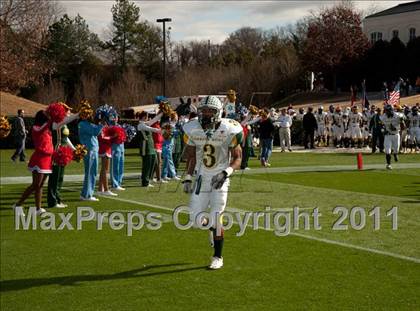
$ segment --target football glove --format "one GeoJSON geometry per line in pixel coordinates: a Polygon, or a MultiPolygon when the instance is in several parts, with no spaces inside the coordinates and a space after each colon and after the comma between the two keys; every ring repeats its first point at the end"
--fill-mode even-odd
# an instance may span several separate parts
{"type": "Polygon", "coordinates": [[[192,176],[190,175],[186,175],[184,181],[182,182],[183,184],[183,189],[185,193],[192,193],[193,189],[192,184],[192,176]]]}
{"type": "Polygon", "coordinates": [[[216,189],[216,190],[221,188],[228,177],[228,173],[225,171],[223,171],[217,174],[212,177],[211,184],[212,188],[216,189]]]}

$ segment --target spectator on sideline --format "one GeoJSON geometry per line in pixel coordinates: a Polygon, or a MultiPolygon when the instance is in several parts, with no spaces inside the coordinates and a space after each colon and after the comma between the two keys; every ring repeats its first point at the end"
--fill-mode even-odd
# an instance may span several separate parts
{"type": "Polygon", "coordinates": [[[243,140],[241,145],[242,149],[242,154],[241,169],[244,170],[249,170],[248,163],[249,158],[251,154],[252,146],[252,139],[251,126],[247,124],[247,116],[242,114],[241,117],[241,125],[243,129],[243,140]]]}
{"type": "Polygon", "coordinates": [[[315,117],[312,112],[313,108],[312,107],[308,107],[308,111],[307,112],[303,117],[304,140],[304,148],[308,150],[308,139],[310,143],[309,149],[314,149],[314,134],[317,129],[317,122],[315,117]]]}
{"type": "Polygon", "coordinates": [[[284,108],[282,109],[281,110],[281,115],[280,115],[278,120],[279,128],[279,134],[280,140],[281,152],[285,152],[285,147],[287,147],[290,152],[292,151],[291,146],[291,135],[290,128],[292,124],[292,120],[291,116],[286,113],[286,109],[284,108]]]}
{"type": "Polygon", "coordinates": [[[273,139],[274,125],[269,115],[270,111],[265,107],[260,116],[254,120],[247,123],[250,125],[258,122],[259,128],[259,136],[261,149],[260,158],[261,164],[266,167],[270,166],[269,160],[273,146],[273,139]]]}
{"type": "Polygon", "coordinates": [[[14,154],[12,155],[11,159],[14,163],[15,162],[18,156],[21,162],[24,162],[26,157],[25,152],[25,144],[27,132],[24,121],[23,116],[24,118],[24,110],[20,108],[17,112],[18,114],[14,122],[13,127],[13,133],[16,150],[14,154]]]}

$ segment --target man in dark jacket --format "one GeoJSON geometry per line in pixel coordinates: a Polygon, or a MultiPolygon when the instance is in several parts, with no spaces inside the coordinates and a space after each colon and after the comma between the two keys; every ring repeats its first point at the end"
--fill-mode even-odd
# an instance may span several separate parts
{"type": "Polygon", "coordinates": [[[375,153],[376,151],[377,146],[379,145],[379,149],[382,154],[384,151],[384,136],[382,131],[383,127],[383,124],[380,118],[381,114],[381,109],[377,108],[376,112],[372,117],[370,121],[369,128],[369,129],[372,134],[372,153],[375,153]]]}
{"type": "Polygon", "coordinates": [[[270,111],[265,107],[264,110],[260,115],[260,116],[251,121],[245,123],[249,125],[258,124],[258,130],[260,142],[260,149],[261,147],[260,155],[261,165],[266,167],[270,166],[269,159],[272,151],[273,145],[273,139],[274,125],[269,115],[270,111]]]}
{"type": "Polygon", "coordinates": [[[261,117],[259,124],[259,133],[261,149],[261,164],[266,167],[270,166],[269,159],[270,158],[273,146],[273,137],[274,127],[273,123],[271,119],[268,115],[269,113],[268,109],[264,109],[264,113],[261,117]]]}
{"type": "Polygon", "coordinates": [[[317,126],[317,122],[315,117],[312,112],[313,108],[312,107],[308,107],[308,111],[307,112],[303,117],[304,140],[304,145],[305,149],[308,149],[308,140],[310,140],[310,149],[314,149],[314,134],[318,127],[317,126]]]}
{"type": "Polygon", "coordinates": [[[11,156],[11,160],[15,162],[18,156],[21,162],[24,162],[26,157],[25,152],[25,143],[27,131],[25,127],[24,118],[23,120],[24,114],[24,110],[20,109],[19,108],[17,117],[14,122],[13,127],[13,133],[16,150],[12,157],[11,156]]]}

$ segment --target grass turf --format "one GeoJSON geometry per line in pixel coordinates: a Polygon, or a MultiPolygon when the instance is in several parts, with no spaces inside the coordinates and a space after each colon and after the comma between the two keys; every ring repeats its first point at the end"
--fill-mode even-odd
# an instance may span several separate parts
{"type": "MultiPolygon", "coordinates": [[[[356,155],[347,153],[331,154],[297,153],[279,153],[275,152],[272,156],[270,160],[272,167],[318,166],[327,165],[354,165],[356,168],[356,155]]],[[[0,150],[0,172],[2,177],[23,176],[31,175],[27,169],[27,164],[19,161],[15,163],[9,159],[15,150],[0,150]]],[[[137,149],[126,149],[125,154],[125,172],[141,172],[141,159],[137,149]]],[[[385,155],[379,153],[363,155],[364,164],[381,164],[385,162],[385,155]]],[[[83,174],[83,163],[71,162],[66,168],[66,174],[83,174]]],[[[400,157],[400,163],[420,163],[420,154],[402,154],[400,157]]],[[[255,158],[250,158],[249,164],[250,168],[261,167],[260,161],[255,158]]],[[[32,154],[32,150],[27,150],[28,157],[32,154]]]]}
{"type": "MultiPolygon", "coordinates": [[[[402,259],[307,239],[293,235],[278,237],[271,231],[247,229],[242,237],[235,236],[238,226],[226,232],[224,257],[226,266],[220,271],[206,271],[211,250],[207,242],[207,233],[196,230],[181,231],[168,221],[157,231],[142,229],[128,238],[124,229],[116,232],[105,225],[103,231],[96,231],[94,222],[84,224],[83,230],[45,231],[39,230],[15,231],[11,207],[26,185],[2,185],[0,213],[1,235],[1,299],[0,306],[2,310],[76,310],[108,309],[131,310],[186,310],[207,309],[252,310],[258,308],[274,310],[330,309],[353,310],[416,310],[420,304],[420,264],[402,259]]],[[[228,203],[228,210],[259,211],[268,205],[274,210],[292,208],[297,205],[303,209],[319,208],[323,216],[321,220],[322,230],[296,230],[292,232],[411,257],[420,258],[420,214],[419,169],[406,169],[389,172],[380,170],[341,172],[316,172],[246,175],[233,177],[228,203]],[[331,226],[338,217],[331,212],[337,204],[348,208],[359,206],[369,210],[375,206],[381,206],[381,229],[374,232],[371,217],[367,217],[367,225],[363,230],[333,231],[331,226]],[[392,231],[390,218],[383,213],[393,206],[398,206],[398,231],[392,231]]],[[[188,203],[188,197],[181,192],[181,184],[172,182],[156,188],[139,188],[137,179],[129,179],[124,182],[127,189],[116,198],[101,198],[101,202],[78,202],[80,183],[65,183],[64,200],[70,207],[65,210],[52,209],[52,213],[75,212],[77,206],[91,206],[97,211],[112,211],[147,210],[170,215],[168,210],[150,207],[156,205],[172,209],[176,205],[188,203]]],[[[274,154],[272,163],[281,166],[298,156],[306,165],[344,164],[351,157],[331,155],[288,154],[286,160],[283,154],[274,154]]],[[[12,166],[8,164],[6,174],[1,176],[13,176],[12,166]]],[[[128,163],[135,163],[132,156],[127,156],[128,163]]],[[[379,163],[383,163],[383,156],[374,158],[379,163]]],[[[34,206],[32,197],[25,206],[34,206]]]]}

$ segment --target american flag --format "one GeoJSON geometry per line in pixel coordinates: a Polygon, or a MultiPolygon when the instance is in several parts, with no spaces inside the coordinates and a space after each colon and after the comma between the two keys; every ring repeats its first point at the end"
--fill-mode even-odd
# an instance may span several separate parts
{"type": "Polygon", "coordinates": [[[388,103],[391,105],[398,105],[400,101],[400,82],[397,82],[395,86],[393,91],[390,93],[390,97],[388,103]]]}

